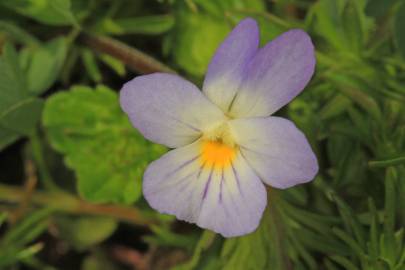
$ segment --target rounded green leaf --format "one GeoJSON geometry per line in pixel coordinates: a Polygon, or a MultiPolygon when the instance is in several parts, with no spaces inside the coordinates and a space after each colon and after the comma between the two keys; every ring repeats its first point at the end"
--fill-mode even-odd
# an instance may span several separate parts
{"type": "Polygon", "coordinates": [[[98,244],[106,239],[114,232],[117,227],[117,222],[113,219],[108,218],[104,217],[80,217],[78,218],[60,217],[56,219],[56,224],[62,239],[64,239],[73,246],[76,250],[83,250],[91,246],[98,244]]]}
{"type": "Polygon", "coordinates": [[[77,187],[80,194],[86,199],[93,202],[133,203],[141,196],[141,179],[145,168],[150,161],[158,157],[165,151],[164,147],[147,142],[130,124],[126,116],[120,109],[117,94],[104,86],[99,86],[94,90],[88,87],[76,86],[69,91],[57,93],[49,98],[46,103],[43,116],[43,121],[46,128],[51,145],[58,151],[65,155],[65,163],[76,172],[77,180],[77,187]]]}

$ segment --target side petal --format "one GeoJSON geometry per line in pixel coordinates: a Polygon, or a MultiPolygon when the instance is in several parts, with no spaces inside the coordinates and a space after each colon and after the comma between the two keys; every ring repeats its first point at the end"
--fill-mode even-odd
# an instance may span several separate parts
{"type": "Polygon", "coordinates": [[[284,189],[299,184],[311,181],[315,176],[318,170],[318,165],[316,157],[303,133],[289,120],[278,117],[270,117],[266,118],[251,118],[239,119],[230,121],[230,125],[231,131],[236,142],[239,146],[242,154],[250,165],[264,182],[274,187],[284,189]]]}
{"type": "Polygon", "coordinates": [[[241,155],[237,154],[231,166],[219,170],[213,167],[206,168],[200,159],[201,151],[201,140],[190,145],[180,148],[171,151],[158,160],[151,163],[144,174],[143,191],[145,198],[152,207],[162,213],[173,214],[179,219],[196,224],[203,228],[209,229],[221,234],[225,237],[237,236],[249,233],[255,230],[259,223],[267,202],[266,191],[264,185],[244,160],[241,155]]]}
{"type": "Polygon", "coordinates": [[[128,115],[134,127],[138,129],[146,138],[154,142],[173,148],[188,144],[198,139],[202,132],[223,121],[224,117],[222,111],[213,104],[201,93],[196,86],[176,75],[160,73],[149,74],[151,75],[140,76],[126,83],[121,90],[120,95],[120,103],[122,108],[128,115]]]}
{"type": "Polygon", "coordinates": [[[249,18],[243,20],[237,25],[220,46],[216,52],[208,67],[203,86],[203,91],[209,99],[221,108],[225,113],[228,109],[242,80],[247,63],[250,61],[258,49],[259,41],[259,32],[257,24],[253,19],[249,18]]]}
{"type": "Polygon", "coordinates": [[[278,37],[259,50],[248,66],[246,76],[235,98],[230,111],[230,115],[236,118],[245,117],[255,117],[268,116],[276,111],[285,105],[301,92],[308,83],[314,73],[315,63],[314,47],[310,38],[304,31],[296,29],[286,32],[278,37]]]}

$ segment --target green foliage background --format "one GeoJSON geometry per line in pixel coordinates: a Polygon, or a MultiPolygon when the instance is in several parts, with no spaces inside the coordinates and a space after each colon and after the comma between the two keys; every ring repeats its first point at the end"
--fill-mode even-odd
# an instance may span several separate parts
{"type": "Polygon", "coordinates": [[[301,269],[348,269],[405,270],[405,246],[404,242],[405,204],[405,0],[399,0],[154,0],[16,0],[0,1],[0,269],[80,269],[84,270],[139,269],[224,269],[228,270],[301,269]],[[254,17],[260,25],[262,45],[290,28],[303,28],[310,34],[315,44],[317,60],[316,74],[302,94],[278,113],[293,120],[306,134],[319,160],[320,170],[314,182],[282,191],[269,188],[269,206],[257,231],[242,237],[227,239],[151,210],[141,195],[142,174],[147,164],[168,150],[146,141],[130,124],[119,106],[117,93],[122,84],[135,76],[156,71],[176,72],[200,86],[209,61],[216,48],[237,22],[246,17],[254,17]]]}

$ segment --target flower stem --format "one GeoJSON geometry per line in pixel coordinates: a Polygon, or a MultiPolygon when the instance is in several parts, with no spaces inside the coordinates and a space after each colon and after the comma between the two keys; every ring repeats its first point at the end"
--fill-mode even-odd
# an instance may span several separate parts
{"type": "MultiPolygon", "coordinates": [[[[152,224],[158,224],[157,220],[147,217],[137,209],[132,207],[104,204],[94,204],[84,201],[65,192],[57,191],[52,192],[36,191],[31,194],[31,205],[38,206],[52,206],[56,211],[61,212],[80,215],[85,214],[107,216],[118,219],[118,220],[141,226],[146,226],[152,224]]],[[[15,203],[19,203],[24,197],[24,190],[10,185],[0,184],[0,202],[15,203]]]]}
{"type": "Polygon", "coordinates": [[[398,165],[405,164],[405,156],[400,157],[386,160],[383,160],[369,161],[368,164],[369,167],[385,167],[394,166],[398,165]]]}
{"type": "Polygon", "coordinates": [[[169,67],[150,56],[139,50],[129,46],[125,44],[118,40],[108,37],[104,36],[100,36],[82,32],[80,35],[81,41],[91,49],[96,51],[110,55],[118,59],[124,63],[132,70],[139,73],[146,74],[156,72],[177,73],[169,67]]]}
{"type": "Polygon", "coordinates": [[[208,250],[215,240],[216,238],[216,233],[212,231],[208,230],[204,230],[194,250],[193,255],[190,260],[180,267],[180,269],[193,269],[197,267],[200,260],[204,252],[208,250]]]}

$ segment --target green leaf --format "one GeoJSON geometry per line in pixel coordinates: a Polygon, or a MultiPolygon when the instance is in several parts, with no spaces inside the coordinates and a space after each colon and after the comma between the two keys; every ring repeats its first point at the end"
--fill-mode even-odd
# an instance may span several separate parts
{"type": "Polygon", "coordinates": [[[79,251],[87,249],[91,246],[96,245],[100,243],[109,237],[116,229],[118,224],[114,219],[103,217],[81,217],[77,218],[69,217],[60,217],[56,219],[56,224],[58,228],[62,238],[72,245],[75,249],[79,251]]]}
{"type": "Polygon", "coordinates": [[[94,54],[91,50],[87,49],[82,49],[82,53],[81,54],[84,65],[85,68],[87,73],[94,82],[99,83],[102,79],[101,71],[100,70],[94,54]]]}
{"type": "Polygon", "coordinates": [[[368,0],[367,3],[365,10],[366,14],[370,16],[377,17],[383,16],[384,14],[388,12],[388,11],[393,5],[398,0],[368,0]]]}
{"type": "Polygon", "coordinates": [[[398,177],[396,169],[393,167],[388,167],[386,171],[385,184],[385,215],[384,225],[385,233],[388,234],[394,231],[395,225],[395,211],[397,203],[396,199],[396,195],[397,191],[396,186],[397,179],[398,177]]]}
{"type": "Polygon", "coordinates": [[[353,235],[356,240],[363,249],[365,246],[365,234],[363,229],[357,218],[354,214],[352,208],[348,205],[340,198],[336,195],[334,195],[333,198],[337,206],[342,219],[345,226],[346,231],[353,235]]]}
{"type": "Polygon", "coordinates": [[[0,255],[0,265],[1,269],[10,269],[9,267],[17,265],[19,261],[22,261],[32,257],[33,256],[37,253],[43,248],[43,244],[42,243],[38,243],[27,247],[20,248],[13,246],[9,246],[5,249],[1,250],[0,255]]]}
{"type": "Polygon", "coordinates": [[[173,232],[168,227],[164,226],[160,226],[152,225],[150,228],[154,235],[150,236],[142,237],[148,243],[154,245],[172,247],[178,247],[186,249],[191,250],[193,246],[196,241],[195,237],[188,235],[181,234],[173,232]]]}
{"type": "Polygon", "coordinates": [[[322,120],[327,120],[331,118],[335,117],[346,111],[347,109],[352,103],[349,98],[343,95],[338,93],[333,98],[329,100],[327,104],[324,105],[319,114],[321,116],[322,120]]]}
{"type": "Polygon", "coordinates": [[[330,260],[326,259],[324,259],[324,263],[327,270],[338,270],[341,268],[336,267],[330,260]]]}
{"type": "Polygon", "coordinates": [[[358,270],[358,268],[348,259],[344,257],[337,255],[334,255],[330,256],[331,259],[339,264],[345,268],[343,269],[350,270],[358,270]]]}
{"type": "Polygon", "coordinates": [[[371,167],[384,167],[395,166],[403,164],[405,164],[405,156],[401,156],[403,157],[398,157],[390,159],[384,160],[369,161],[368,164],[371,167]]]}
{"type": "Polygon", "coordinates": [[[292,230],[293,234],[293,237],[295,237],[307,248],[313,251],[318,251],[318,252],[334,254],[349,255],[350,253],[346,246],[342,244],[334,238],[322,236],[317,232],[303,228],[297,230],[292,230]]]}
{"type": "Polygon", "coordinates": [[[294,28],[301,27],[301,25],[295,24],[290,23],[270,13],[257,11],[246,9],[237,9],[233,10],[226,11],[232,19],[232,23],[233,21],[236,25],[240,20],[245,18],[250,17],[256,20],[259,26],[261,46],[263,46],[284,32],[290,29],[290,28],[294,28]]]}
{"type": "Polygon", "coordinates": [[[23,135],[27,135],[32,132],[40,117],[43,103],[42,100],[31,96],[28,90],[25,74],[23,72],[19,62],[19,57],[14,48],[10,45],[6,44],[2,55],[0,59],[0,149],[6,146],[23,135]]]}
{"type": "Polygon", "coordinates": [[[149,161],[155,159],[165,151],[164,147],[147,142],[130,124],[127,117],[120,109],[117,94],[106,87],[100,85],[94,90],[88,87],[77,86],[66,92],[60,92],[50,97],[46,103],[43,116],[43,122],[46,128],[51,145],[58,151],[65,155],[65,163],[76,172],[78,190],[85,199],[95,202],[106,202],[131,203],[137,200],[141,194],[141,179],[145,168],[149,161]]]}
{"type": "Polygon", "coordinates": [[[122,268],[115,264],[110,260],[109,259],[109,254],[104,254],[106,253],[101,251],[97,250],[94,253],[86,257],[83,261],[81,266],[81,270],[117,270],[122,269],[122,268]]]}
{"type": "MultiPolygon", "coordinates": [[[[235,0],[213,1],[198,0],[196,1],[189,1],[176,5],[175,21],[175,25],[172,32],[171,40],[172,54],[177,65],[191,74],[198,77],[204,74],[211,59],[216,49],[232,29],[234,23],[247,16],[252,16],[245,14],[251,12],[265,12],[265,6],[264,1],[260,0],[235,0]],[[236,19],[230,18],[233,13],[239,15],[236,19]]],[[[274,35],[275,30],[278,26],[269,28],[274,35]]]]}
{"type": "Polygon", "coordinates": [[[14,40],[27,45],[38,45],[41,43],[40,42],[36,37],[32,35],[28,32],[17,25],[13,23],[6,21],[0,20],[0,31],[3,31],[7,33],[9,37],[10,37],[14,40]]]}
{"type": "Polygon", "coordinates": [[[372,258],[376,259],[379,252],[378,245],[379,226],[378,219],[378,213],[373,199],[369,197],[368,203],[371,216],[371,221],[369,233],[369,242],[368,246],[369,252],[372,257],[372,258]]]}
{"type": "Polygon", "coordinates": [[[283,212],[295,221],[307,227],[313,229],[317,233],[322,234],[326,236],[330,236],[332,224],[333,225],[339,224],[339,219],[335,217],[330,216],[326,216],[318,214],[302,209],[295,207],[289,203],[284,202],[283,205],[283,212]]]}
{"type": "Polygon", "coordinates": [[[338,228],[333,228],[332,230],[334,234],[338,237],[349,246],[354,253],[355,254],[360,258],[364,258],[365,255],[363,250],[360,246],[356,241],[356,240],[352,238],[349,234],[342,230],[338,228]]]}
{"type": "Polygon", "coordinates": [[[7,212],[4,212],[0,213],[0,228],[4,222],[7,218],[8,215],[7,212]]]}
{"type": "MultiPolygon", "coordinates": [[[[250,234],[244,236],[227,239],[224,244],[221,255],[223,266],[221,269],[226,270],[259,270],[272,269],[276,270],[286,269],[286,257],[288,249],[287,242],[283,233],[282,228],[285,225],[279,212],[280,211],[273,206],[267,208],[264,213],[258,229],[250,234]]],[[[275,200],[269,203],[279,203],[275,200]]]]}
{"type": "Polygon", "coordinates": [[[39,210],[38,210],[31,213],[8,231],[1,240],[0,245],[0,252],[8,247],[13,247],[11,246],[20,247],[32,241],[47,228],[48,223],[47,219],[53,210],[50,208],[44,208],[39,210]]]}
{"type": "Polygon", "coordinates": [[[42,250],[43,246],[43,243],[38,243],[33,245],[32,245],[20,251],[16,254],[16,258],[19,260],[25,260],[33,256],[38,253],[38,252],[42,250]]]}
{"type": "Polygon", "coordinates": [[[397,170],[393,167],[389,167],[386,169],[385,184],[385,198],[384,221],[384,235],[380,238],[381,252],[381,257],[392,266],[395,265],[397,248],[396,246],[395,233],[397,194],[398,191],[397,186],[398,175],[397,170]]]}
{"type": "Polygon", "coordinates": [[[403,3],[396,12],[394,24],[394,37],[399,51],[403,58],[405,59],[405,37],[404,33],[405,25],[405,3],[403,3]]]}
{"type": "Polygon", "coordinates": [[[99,56],[100,60],[109,67],[116,72],[119,76],[123,77],[126,73],[125,65],[119,60],[107,54],[99,54],[96,56],[99,56]]]}
{"type": "Polygon", "coordinates": [[[172,15],[157,15],[153,16],[149,16],[128,18],[112,19],[108,18],[102,22],[102,31],[108,34],[116,35],[133,34],[142,34],[155,35],[164,33],[168,31],[173,27],[174,23],[174,19],[172,15]]]}
{"type": "Polygon", "coordinates": [[[0,150],[1,150],[16,141],[20,136],[17,132],[5,129],[0,129],[0,150]]]}
{"type": "Polygon", "coordinates": [[[71,6],[70,0],[17,0],[13,1],[2,1],[1,4],[21,14],[32,18],[42,23],[52,25],[68,25],[77,24],[76,20],[72,13],[70,8],[71,6]]]}
{"type": "Polygon", "coordinates": [[[25,135],[29,135],[33,131],[36,124],[40,118],[42,112],[43,102],[40,98],[27,98],[15,104],[7,110],[0,114],[0,129],[10,130],[18,134],[25,135]]]}
{"type": "Polygon", "coordinates": [[[30,92],[36,94],[40,94],[48,90],[50,86],[54,83],[58,76],[64,63],[66,57],[67,51],[67,41],[63,38],[56,38],[42,46],[35,50],[28,52],[29,56],[28,62],[27,73],[28,87],[30,92]]]}
{"type": "Polygon", "coordinates": [[[183,69],[196,76],[202,76],[206,70],[210,60],[216,49],[231,29],[223,20],[201,13],[195,14],[181,10],[176,19],[175,33],[173,49],[173,53],[176,63],[183,69]]]}
{"type": "Polygon", "coordinates": [[[346,45],[344,35],[342,28],[341,16],[340,16],[344,6],[343,0],[320,0],[317,4],[312,6],[313,12],[315,17],[314,24],[315,31],[321,34],[321,36],[327,40],[335,49],[342,50],[346,50],[346,45]]]}
{"type": "Polygon", "coordinates": [[[351,49],[359,53],[362,48],[363,44],[363,37],[361,21],[360,16],[358,10],[358,5],[353,1],[348,1],[343,11],[342,18],[343,31],[345,32],[345,35],[351,49]]]}
{"type": "Polygon", "coordinates": [[[193,1],[199,6],[197,7],[202,9],[208,13],[218,16],[222,16],[229,11],[235,9],[241,10],[260,11],[265,11],[265,4],[263,0],[228,0],[216,1],[196,0],[193,1]]]}
{"type": "Polygon", "coordinates": [[[364,15],[365,0],[352,1],[340,0],[320,0],[317,4],[313,5],[310,13],[314,15],[313,26],[314,30],[327,40],[329,44],[337,50],[347,53],[356,53],[360,52],[358,49],[368,37],[373,25],[372,21],[364,15]]]}
{"type": "Polygon", "coordinates": [[[3,53],[0,58],[0,113],[4,111],[19,101],[27,96],[27,86],[25,77],[23,72],[20,66],[19,61],[18,55],[13,46],[9,44],[6,44],[3,49],[3,53]]]}
{"type": "Polygon", "coordinates": [[[208,230],[204,230],[194,250],[194,251],[193,255],[189,261],[184,264],[174,268],[173,270],[189,270],[196,269],[200,262],[201,259],[202,261],[203,253],[205,252],[212,246],[215,241],[217,235],[213,232],[208,230]]]}
{"type": "Polygon", "coordinates": [[[336,74],[329,74],[328,77],[332,82],[339,86],[338,90],[344,95],[356,103],[371,115],[373,116],[375,120],[380,120],[382,114],[379,106],[373,96],[368,93],[369,89],[363,90],[364,87],[354,78],[350,76],[346,75],[336,74]]]}

